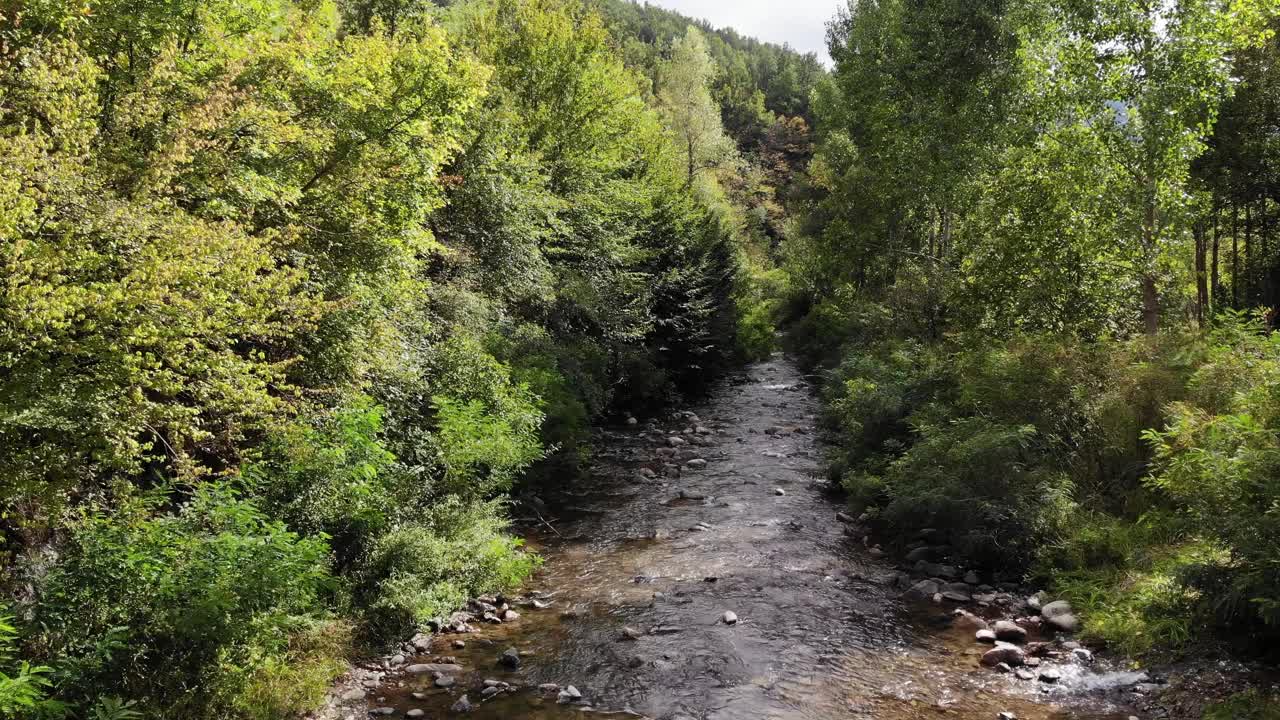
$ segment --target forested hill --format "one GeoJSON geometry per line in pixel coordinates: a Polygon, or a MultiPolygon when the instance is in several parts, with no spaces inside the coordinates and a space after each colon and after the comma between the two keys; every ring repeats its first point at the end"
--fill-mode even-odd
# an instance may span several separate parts
{"type": "Polygon", "coordinates": [[[709,51],[719,70],[712,84],[714,97],[722,106],[726,130],[744,145],[758,141],[767,130],[774,116],[801,117],[811,124],[810,95],[814,86],[825,73],[816,56],[740,35],[731,28],[715,28],[708,22],[688,17],[652,4],[621,0],[593,0],[622,44],[623,55],[631,65],[653,72],[662,53],[691,26],[699,28],[707,38],[709,51]]]}
{"type": "Polygon", "coordinates": [[[617,2],[595,7],[573,0],[340,0],[175,0],[171,2],[52,0],[0,9],[0,651],[0,717],[284,718],[314,707],[355,650],[399,642],[475,595],[517,586],[537,562],[507,530],[510,494],[554,458],[553,482],[570,483],[594,423],[660,409],[736,362],[770,352],[775,340],[763,289],[778,277],[771,264],[788,231],[788,189],[809,155],[806,95],[819,69],[812,59],[722,33],[704,33],[675,15],[617,2]]]}

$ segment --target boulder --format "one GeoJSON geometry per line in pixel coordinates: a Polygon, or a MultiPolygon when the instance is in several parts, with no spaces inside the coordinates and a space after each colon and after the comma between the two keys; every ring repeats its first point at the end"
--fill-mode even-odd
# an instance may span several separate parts
{"type": "Polygon", "coordinates": [[[517,649],[512,647],[503,652],[498,661],[501,666],[513,670],[519,668],[521,663],[520,653],[517,649]]]}
{"type": "Polygon", "coordinates": [[[903,593],[903,597],[910,600],[924,600],[939,592],[939,584],[932,580],[923,580],[914,584],[903,593]]]}
{"type": "Polygon", "coordinates": [[[989,629],[984,628],[978,630],[975,634],[975,641],[982,643],[993,644],[997,642],[997,637],[994,631],[989,629]]]}
{"type": "Polygon", "coordinates": [[[1068,633],[1073,633],[1078,631],[1080,624],[1078,618],[1073,614],[1068,613],[1056,615],[1047,619],[1045,623],[1057,631],[1068,633]]]}
{"type": "Polygon", "coordinates": [[[1051,668],[1040,670],[1038,677],[1040,681],[1050,684],[1057,683],[1061,678],[1061,674],[1058,670],[1051,668]]]}
{"type": "Polygon", "coordinates": [[[1002,620],[997,622],[993,628],[997,638],[1004,641],[1015,643],[1025,643],[1028,635],[1027,630],[1013,622],[1006,620],[1002,620]]]}
{"type": "Polygon", "coordinates": [[[725,611],[722,616],[722,620],[724,624],[729,625],[733,625],[737,624],[738,620],[738,616],[732,611],[725,611]]]}
{"type": "Polygon", "coordinates": [[[1043,605],[1040,609],[1041,616],[1046,620],[1062,615],[1072,614],[1073,610],[1069,602],[1063,600],[1059,600],[1043,605]]]}
{"type": "Polygon", "coordinates": [[[1001,642],[997,642],[997,646],[982,655],[981,664],[988,667],[993,667],[1003,662],[1012,667],[1018,667],[1024,665],[1026,660],[1022,649],[1015,645],[1001,642]]]}
{"type": "Polygon", "coordinates": [[[1087,648],[1078,647],[1071,650],[1072,657],[1075,661],[1083,664],[1087,664],[1093,662],[1093,654],[1087,648]]]}
{"type": "Polygon", "coordinates": [[[576,687],[569,685],[559,692],[557,696],[557,702],[563,704],[573,703],[581,700],[582,694],[576,687]]]}

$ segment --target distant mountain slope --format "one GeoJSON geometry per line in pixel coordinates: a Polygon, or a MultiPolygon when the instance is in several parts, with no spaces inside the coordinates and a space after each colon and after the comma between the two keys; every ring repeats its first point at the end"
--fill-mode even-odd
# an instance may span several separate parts
{"type": "Polygon", "coordinates": [[[747,37],[730,28],[716,29],[708,23],[647,3],[639,3],[628,0],[589,0],[605,17],[629,64],[647,71],[651,77],[657,60],[676,37],[682,36],[690,24],[706,33],[709,48],[721,71],[712,90],[721,105],[726,129],[743,147],[753,147],[761,140],[778,115],[811,119],[809,97],[812,87],[825,72],[814,53],[802,54],[789,48],[747,37]]]}

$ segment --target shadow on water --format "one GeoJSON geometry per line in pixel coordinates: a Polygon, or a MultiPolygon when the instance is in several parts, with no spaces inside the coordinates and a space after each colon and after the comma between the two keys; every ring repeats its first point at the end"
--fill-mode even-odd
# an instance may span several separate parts
{"type": "Polygon", "coordinates": [[[548,498],[550,506],[569,508],[548,527],[531,528],[528,541],[547,561],[527,589],[539,592],[550,607],[514,606],[522,617],[513,623],[477,626],[478,633],[436,636],[432,653],[412,662],[454,660],[465,669],[451,688],[434,688],[431,674],[394,678],[371,698],[372,706],[424,710],[428,718],[456,716],[449,708],[465,693],[474,706],[468,717],[489,719],[560,718],[609,715],[699,719],[758,718],[993,719],[1006,710],[1025,720],[1127,718],[1118,693],[1101,692],[1089,684],[1109,682],[1096,668],[1053,687],[980,669],[971,631],[945,627],[946,609],[905,607],[892,583],[894,569],[843,535],[836,506],[819,481],[821,452],[814,434],[817,404],[797,368],[779,356],[724,384],[689,419],[602,434],[592,471],[569,495],[548,498]],[[547,683],[578,688],[583,699],[577,704],[558,704],[555,691],[538,689],[547,683]],[[511,646],[523,657],[519,670],[501,669],[497,658],[511,646]],[[482,699],[485,680],[509,683],[512,688],[482,699]],[[726,610],[740,618],[733,626],[722,622],[726,610]]]}

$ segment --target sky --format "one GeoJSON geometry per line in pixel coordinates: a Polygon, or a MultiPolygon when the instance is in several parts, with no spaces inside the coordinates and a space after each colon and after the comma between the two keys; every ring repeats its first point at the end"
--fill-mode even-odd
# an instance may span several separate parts
{"type": "Polygon", "coordinates": [[[815,52],[826,65],[831,66],[825,43],[825,28],[827,21],[834,17],[839,7],[847,6],[847,0],[709,0],[648,0],[652,4],[677,11],[688,16],[709,21],[715,28],[732,27],[742,34],[777,44],[785,43],[802,52],[815,52]]]}

